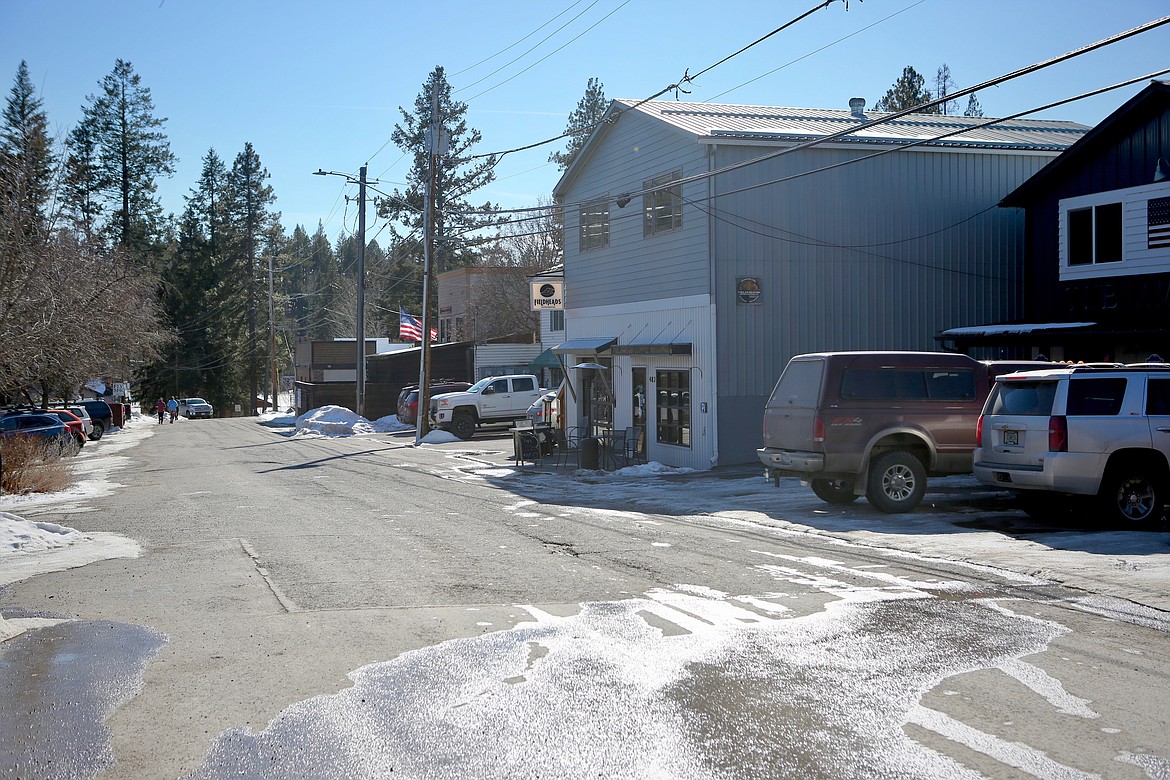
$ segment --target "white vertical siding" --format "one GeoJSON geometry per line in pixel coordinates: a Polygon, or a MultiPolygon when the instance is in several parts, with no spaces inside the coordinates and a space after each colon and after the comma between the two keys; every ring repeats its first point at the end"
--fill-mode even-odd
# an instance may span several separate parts
{"type": "MultiPolygon", "coordinates": [[[[718,461],[718,433],[716,419],[715,343],[714,310],[707,296],[690,296],[686,298],[570,310],[567,315],[570,338],[602,337],[617,338],[619,344],[646,343],[691,343],[692,355],[661,355],[613,356],[614,371],[611,378],[616,402],[613,424],[616,430],[633,425],[632,378],[631,369],[636,366],[645,367],[649,378],[659,369],[690,371],[692,447],[687,448],[657,443],[654,422],[656,415],[653,392],[648,393],[647,458],[670,466],[707,470],[718,461]],[[705,402],[708,412],[700,411],[705,402]]],[[[574,420],[577,416],[576,405],[570,397],[567,419],[574,420]]],[[[588,356],[569,356],[565,362],[570,367],[588,356]]]]}

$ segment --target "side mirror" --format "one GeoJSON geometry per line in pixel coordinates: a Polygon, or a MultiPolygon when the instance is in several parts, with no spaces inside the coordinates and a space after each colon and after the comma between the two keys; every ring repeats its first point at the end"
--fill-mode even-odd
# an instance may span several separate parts
{"type": "Polygon", "coordinates": [[[495,394],[495,390],[489,386],[483,389],[482,395],[490,395],[495,394]]]}

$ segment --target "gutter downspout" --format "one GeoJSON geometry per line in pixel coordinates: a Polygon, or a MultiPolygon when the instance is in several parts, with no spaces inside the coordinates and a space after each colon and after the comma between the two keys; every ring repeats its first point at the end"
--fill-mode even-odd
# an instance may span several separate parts
{"type": "MultiPolygon", "coordinates": [[[[718,321],[716,258],[716,240],[715,231],[717,222],[712,215],[716,212],[717,204],[715,200],[717,177],[711,175],[707,178],[708,190],[708,201],[711,205],[711,213],[707,215],[710,277],[709,283],[710,341],[710,358],[705,361],[711,367],[717,366],[719,336],[718,321]]],[[[712,370],[708,392],[712,402],[709,427],[712,439],[710,463],[712,467],[718,465],[719,457],[718,416],[719,412],[717,371],[712,370]]],[[[715,170],[717,148],[717,144],[710,144],[708,155],[709,171],[715,170]]],[[[706,373],[701,371],[701,377],[706,373]]]]}

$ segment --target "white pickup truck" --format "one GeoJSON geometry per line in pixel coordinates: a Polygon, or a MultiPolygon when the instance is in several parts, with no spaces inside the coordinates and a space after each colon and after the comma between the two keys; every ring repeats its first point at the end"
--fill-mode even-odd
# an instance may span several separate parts
{"type": "Polygon", "coordinates": [[[525,419],[527,410],[543,392],[536,377],[532,375],[508,375],[481,379],[465,391],[434,396],[430,402],[429,416],[432,427],[449,431],[462,440],[470,439],[480,424],[511,422],[525,419]]]}

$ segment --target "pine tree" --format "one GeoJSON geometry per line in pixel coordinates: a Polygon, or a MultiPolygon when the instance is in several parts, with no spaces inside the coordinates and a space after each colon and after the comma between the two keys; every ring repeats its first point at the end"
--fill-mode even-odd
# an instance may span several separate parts
{"type": "Polygon", "coordinates": [[[94,122],[84,118],[70,132],[66,141],[67,154],[62,190],[62,209],[69,219],[73,232],[86,247],[96,249],[103,243],[102,218],[105,211],[102,200],[102,178],[98,159],[99,151],[94,122]]]}
{"type": "Polygon", "coordinates": [[[228,177],[226,206],[228,222],[232,229],[231,253],[240,287],[246,294],[245,311],[246,338],[242,358],[247,369],[249,393],[247,405],[250,415],[255,412],[254,402],[260,390],[261,362],[267,350],[266,339],[262,345],[258,339],[259,302],[262,288],[263,296],[267,295],[266,271],[262,281],[259,271],[258,262],[264,238],[273,222],[279,219],[279,213],[268,209],[276,199],[272,187],[265,183],[270,176],[252,145],[249,141],[236,157],[228,177]]]}
{"type": "MultiPolygon", "coordinates": [[[[874,109],[878,111],[891,112],[902,111],[932,100],[931,93],[923,89],[925,82],[925,78],[911,66],[906,66],[902,74],[886,94],[875,104],[874,109]]],[[[938,113],[937,107],[927,110],[923,113],[938,113]]]]}
{"type": "MultiPolygon", "coordinates": [[[[161,129],[167,120],[155,116],[150,90],[143,86],[131,63],[118,59],[112,72],[100,82],[100,93],[87,97],[88,105],[84,106],[80,134],[93,144],[94,156],[78,160],[92,166],[83,179],[110,208],[111,223],[108,227],[116,245],[141,251],[158,238],[163,229],[161,208],[155,195],[157,178],[174,174],[175,158],[161,129]]],[[[77,144],[83,152],[86,144],[77,144]]]]}
{"type": "Polygon", "coordinates": [[[984,115],[983,110],[974,92],[969,97],[967,108],[964,110],[964,116],[969,117],[983,117],[984,115]]]}
{"type": "Polygon", "coordinates": [[[578,103],[576,108],[569,116],[565,131],[569,138],[564,152],[553,152],[549,157],[549,162],[556,162],[562,172],[570,167],[585,144],[593,130],[601,121],[609,104],[605,97],[603,86],[597,78],[589,78],[584,95],[578,103]]]}
{"type": "Polygon", "coordinates": [[[11,194],[4,208],[15,209],[14,220],[27,237],[44,236],[49,217],[47,209],[52,194],[55,158],[48,132],[48,120],[41,100],[36,94],[26,62],[22,60],[3,113],[3,125],[0,129],[0,185],[7,188],[11,194]]]}
{"type": "Polygon", "coordinates": [[[420,262],[422,255],[421,243],[416,240],[423,234],[424,195],[429,179],[429,156],[426,138],[431,121],[432,88],[437,87],[440,123],[449,141],[447,153],[438,158],[434,195],[435,215],[436,272],[473,264],[477,256],[470,239],[475,231],[498,224],[497,207],[489,202],[474,206],[469,200],[470,194],[494,181],[495,156],[472,161],[473,149],[482,139],[481,133],[466,124],[467,105],[454,100],[442,67],[436,67],[428,77],[416,99],[413,114],[400,107],[402,122],[396,125],[391,137],[394,143],[405,152],[413,155],[413,165],[407,177],[408,187],[405,191],[395,190],[391,197],[379,199],[377,205],[379,217],[391,220],[391,231],[396,244],[412,239],[410,246],[417,247],[409,253],[420,262]]]}

